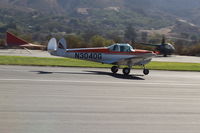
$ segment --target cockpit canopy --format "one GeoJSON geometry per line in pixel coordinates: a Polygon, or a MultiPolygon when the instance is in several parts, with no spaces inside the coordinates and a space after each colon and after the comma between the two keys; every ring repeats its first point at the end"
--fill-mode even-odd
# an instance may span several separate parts
{"type": "Polygon", "coordinates": [[[122,52],[130,52],[134,51],[133,47],[131,45],[127,44],[114,44],[110,46],[107,48],[111,51],[122,52]]]}
{"type": "Polygon", "coordinates": [[[172,44],[168,43],[165,45],[165,47],[166,49],[175,50],[174,46],[172,44]]]}

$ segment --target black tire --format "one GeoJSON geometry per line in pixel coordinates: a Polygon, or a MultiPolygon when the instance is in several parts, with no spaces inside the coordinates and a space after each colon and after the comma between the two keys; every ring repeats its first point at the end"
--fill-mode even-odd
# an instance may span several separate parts
{"type": "Polygon", "coordinates": [[[130,72],[130,68],[123,68],[123,74],[127,76],[127,74],[128,76],[130,72]]]}
{"type": "Polygon", "coordinates": [[[113,72],[115,75],[118,71],[118,67],[116,66],[115,66],[111,67],[112,74],[113,72]]]}
{"type": "Polygon", "coordinates": [[[143,71],[144,75],[148,75],[149,73],[149,69],[144,69],[143,71]]]}

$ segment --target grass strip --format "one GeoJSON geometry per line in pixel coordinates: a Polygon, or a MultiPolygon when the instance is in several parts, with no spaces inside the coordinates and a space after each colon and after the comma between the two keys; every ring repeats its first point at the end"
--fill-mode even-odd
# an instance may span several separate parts
{"type": "Polygon", "coordinates": [[[87,61],[74,59],[68,58],[60,58],[42,57],[36,57],[18,56],[0,56],[0,64],[3,65],[22,65],[39,66],[54,66],[71,67],[104,67],[110,67],[111,65],[104,64],[98,63],[87,61]]]}
{"type": "MultiPolygon", "coordinates": [[[[67,58],[59,58],[41,57],[34,57],[16,56],[0,56],[0,65],[18,65],[37,66],[53,66],[72,67],[88,67],[107,68],[113,66],[111,65],[110,65],[98,63],[87,61],[80,60],[67,58]]],[[[153,70],[163,70],[182,71],[199,71],[200,73],[200,63],[187,63],[169,62],[158,62],[154,61],[145,66],[147,67],[146,68],[153,70]]],[[[141,67],[133,67],[136,68],[143,68],[141,67]]]]}

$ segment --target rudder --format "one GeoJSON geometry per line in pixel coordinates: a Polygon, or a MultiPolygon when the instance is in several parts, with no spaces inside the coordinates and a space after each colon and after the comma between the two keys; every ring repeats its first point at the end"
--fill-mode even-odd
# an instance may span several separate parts
{"type": "Polygon", "coordinates": [[[58,48],[61,49],[67,49],[67,44],[65,39],[63,38],[59,40],[58,43],[58,48]]]}

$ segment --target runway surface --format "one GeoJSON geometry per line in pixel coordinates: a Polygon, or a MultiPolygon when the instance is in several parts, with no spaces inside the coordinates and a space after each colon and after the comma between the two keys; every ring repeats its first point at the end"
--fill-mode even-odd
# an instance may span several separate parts
{"type": "Polygon", "coordinates": [[[48,67],[5,66],[0,66],[0,133],[64,133],[199,133],[200,129],[200,73],[196,72],[186,72],[152,71],[149,76],[143,76],[141,70],[133,70],[131,76],[125,77],[120,73],[116,75],[110,74],[110,70],[106,69],[76,68],[48,67]]]}

